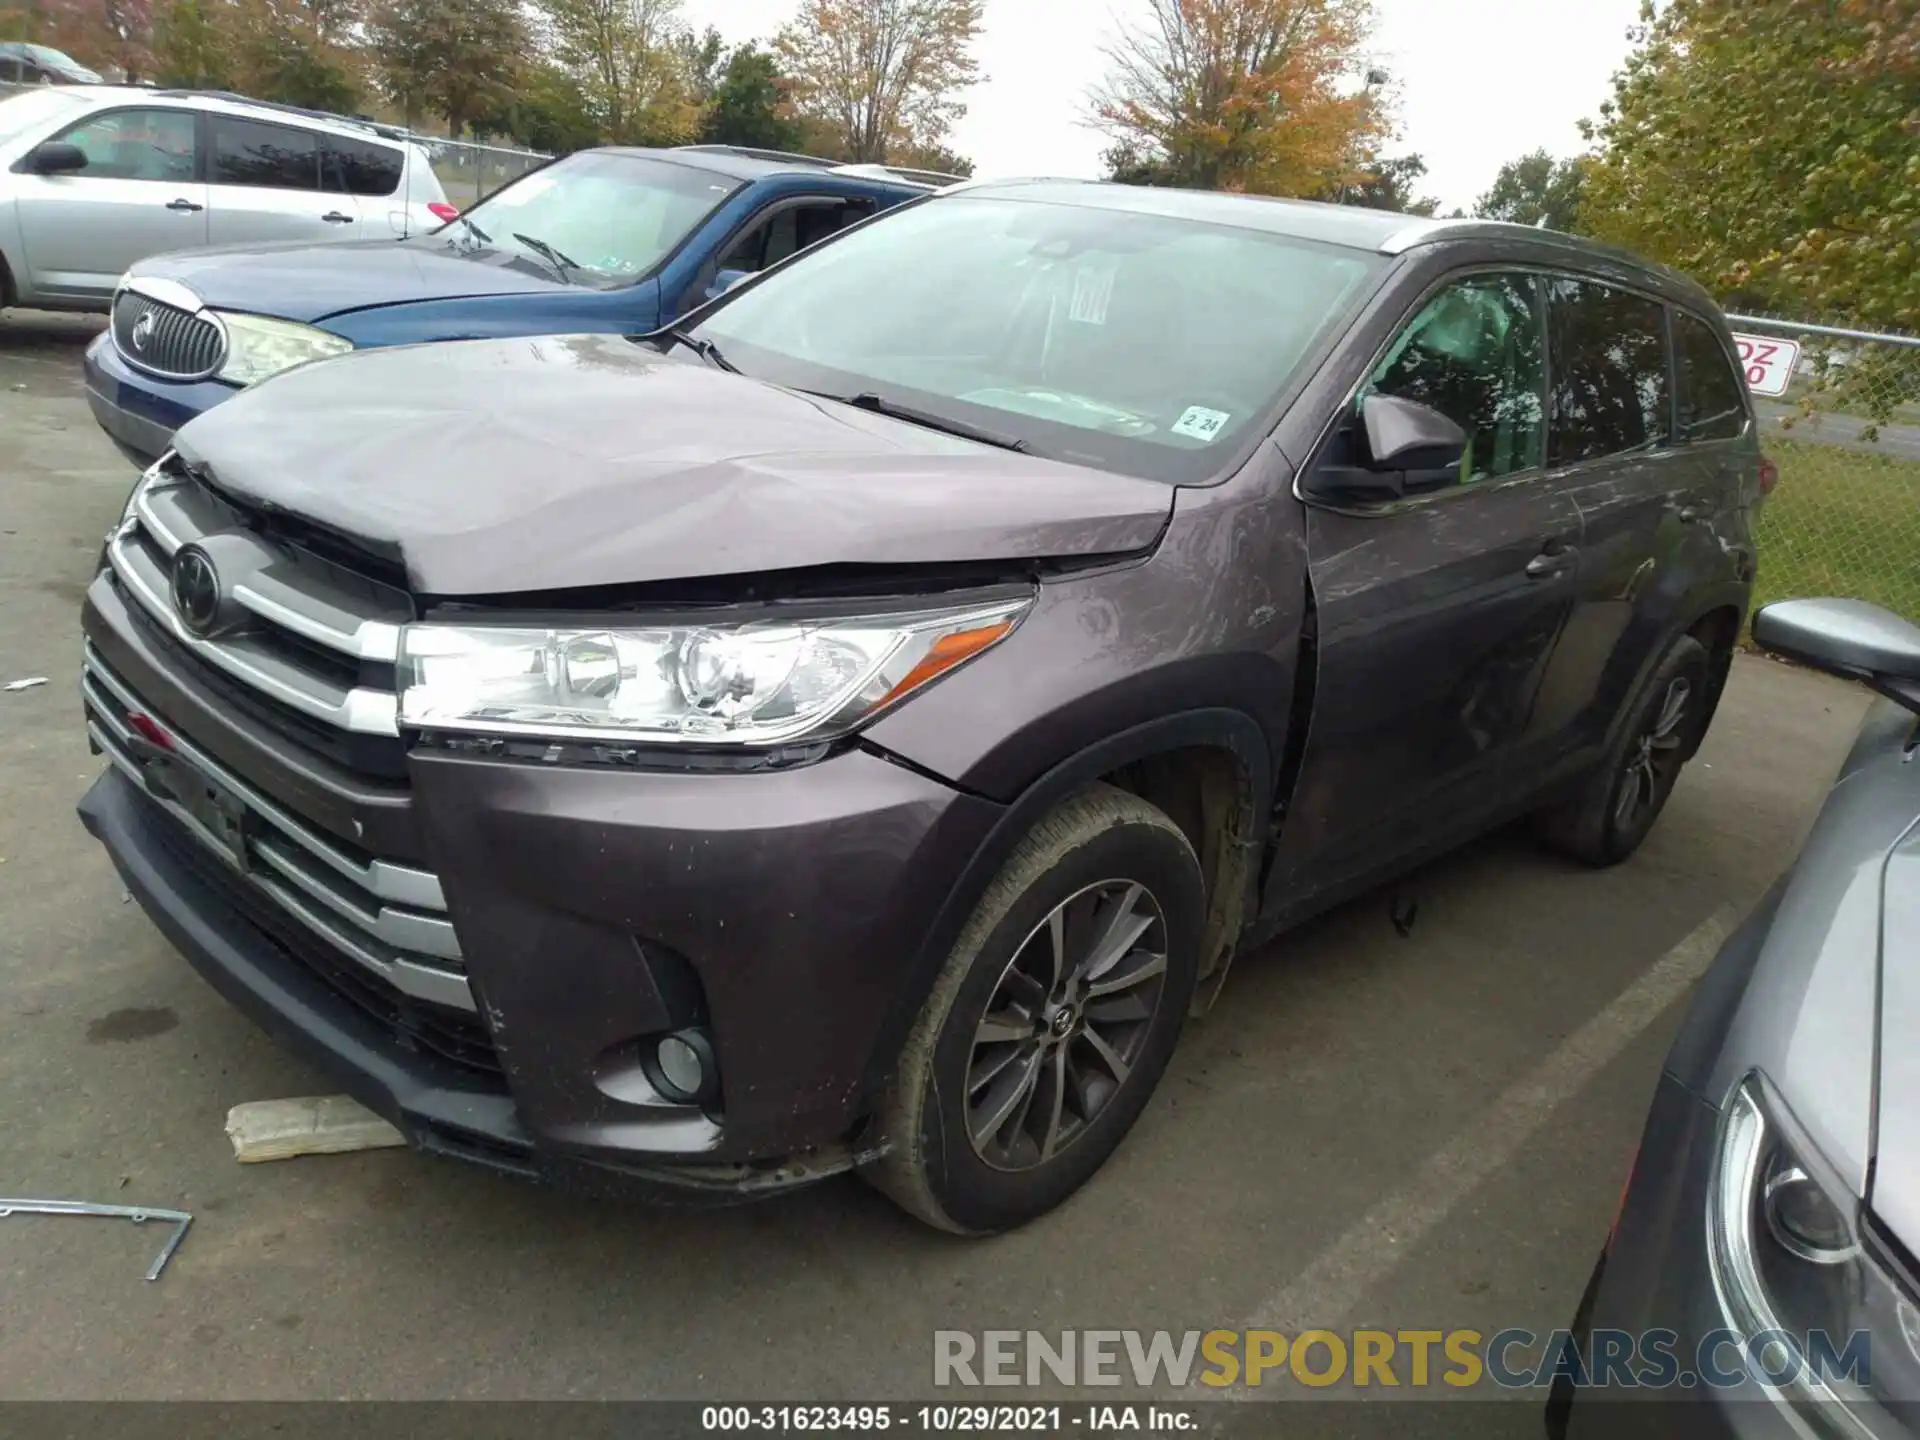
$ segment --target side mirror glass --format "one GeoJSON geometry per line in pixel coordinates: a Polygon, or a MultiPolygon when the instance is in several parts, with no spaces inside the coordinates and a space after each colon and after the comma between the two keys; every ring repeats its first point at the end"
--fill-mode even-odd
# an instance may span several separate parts
{"type": "Polygon", "coordinates": [[[745,270],[731,269],[719,271],[706,293],[706,298],[710,300],[717,298],[751,277],[753,272],[745,270]]]}
{"type": "Polygon", "coordinates": [[[49,141],[40,144],[29,153],[27,168],[37,174],[48,175],[77,172],[87,167],[88,161],[86,154],[77,146],[70,143],[49,141]]]}
{"type": "Polygon", "coordinates": [[[1920,709],[1920,627],[1887,610],[1863,601],[1835,598],[1786,600],[1763,607],[1754,617],[1752,631],[1755,643],[1764,649],[1834,674],[1867,681],[1876,689],[1913,708],[1920,709]]]}

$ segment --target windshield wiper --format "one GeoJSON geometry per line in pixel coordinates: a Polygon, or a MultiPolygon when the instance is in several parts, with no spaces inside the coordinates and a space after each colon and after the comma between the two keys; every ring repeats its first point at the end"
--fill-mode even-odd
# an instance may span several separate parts
{"type": "Polygon", "coordinates": [[[887,399],[874,392],[868,391],[849,396],[822,395],[826,398],[926,428],[1018,453],[1029,453],[1029,446],[1025,440],[973,424],[967,421],[940,415],[887,399]]]}
{"type": "Polygon", "coordinates": [[[538,238],[518,232],[512,232],[512,238],[531,249],[553,264],[563,280],[568,280],[570,271],[582,268],[552,245],[538,238]]]}
{"type": "Polygon", "coordinates": [[[693,335],[678,327],[667,327],[660,333],[669,339],[692,350],[711,365],[730,373],[739,374],[739,369],[728,360],[713,341],[693,335]]]}

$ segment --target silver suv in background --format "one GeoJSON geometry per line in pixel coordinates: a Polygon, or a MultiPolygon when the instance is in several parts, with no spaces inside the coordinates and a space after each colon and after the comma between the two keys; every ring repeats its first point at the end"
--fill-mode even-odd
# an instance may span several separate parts
{"type": "Polygon", "coordinates": [[[393,127],[209,93],[106,86],[63,86],[38,89],[0,99],[0,304],[105,311],[127,267],[151,255],[204,246],[318,239],[391,240],[437,227],[456,217],[421,145],[393,127]]]}

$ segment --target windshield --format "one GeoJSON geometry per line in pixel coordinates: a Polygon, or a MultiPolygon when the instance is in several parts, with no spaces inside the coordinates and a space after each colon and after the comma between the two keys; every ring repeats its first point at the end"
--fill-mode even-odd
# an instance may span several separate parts
{"type": "Polygon", "coordinates": [[[1251,230],[1100,208],[961,195],[920,204],[858,230],[731,298],[698,327],[736,367],[782,385],[847,398],[864,393],[1021,440],[1035,454],[1176,482],[1209,479],[1274,400],[1327,327],[1341,317],[1380,261],[1367,253],[1251,230]]]}
{"type": "MultiPolygon", "coordinates": [[[[499,190],[466,214],[489,245],[518,250],[562,271],[575,283],[605,288],[631,284],[651,271],[742,182],[712,171],[636,156],[587,151],[564,159],[499,190]]],[[[457,244],[477,237],[458,221],[441,233],[457,244]]]]}
{"type": "Polygon", "coordinates": [[[50,126],[60,117],[85,107],[89,99],[55,87],[44,87],[0,99],[0,146],[44,125],[50,126]]]}

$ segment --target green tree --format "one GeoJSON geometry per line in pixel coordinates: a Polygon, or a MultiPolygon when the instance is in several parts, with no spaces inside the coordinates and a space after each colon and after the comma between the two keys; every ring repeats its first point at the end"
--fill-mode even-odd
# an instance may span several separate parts
{"type": "Polygon", "coordinates": [[[1502,166],[1489,190],[1474,203],[1475,216],[1567,232],[1577,230],[1588,159],[1582,156],[1557,161],[1544,147],[1502,166]]]}
{"type": "Polygon", "coordinates": [[[800,125],[794,117],[786,83],[772,54],[748,43],[734,49],[727,57],[725,66],[712,93],[702,129],[702,139],[711,142],[780,150],[799,150],[806,141],[800,125]]]}
{"type": "Polygon", "coordinates": [[[424,111],[444,117],[455,137],[476,119],[496,113],[513,99],[521,58],[531,42],[515,0],[381,0],[367,16],[365,38],[374,78],[383,95],[400,107],[409,124],[424,111]]]}
{"type": "Polygon", "coordinates": [[[1374,159],[1366,164],[1358,181],[1341,189],[1335,197],[1341,203],[1372,209],[1430,217],[1438,211],[1440,201],[1432,197],[1423,197],[1416,194],[1420,181],[1427,175],[1427,165],[1419,153],[1406,156],[1374,159]]]}
{"type": "Polygon", "coordinates": [[[1600,146],[1582,192],[1581,221],[1590,231],[1681,267],[1729,299],[1879,325],[1920,329],[1920,9],[1910,0],[1674,0],[1656,15],[1647,8],[1645,32],[1591,133],[1600,146]]]}
{"type": "Polygon", "coordinates": [[[155,51],[156,77],[163,85],[207,89],[231,89],[234,84],[231,23],[225,0],[175,0],[157,19],[155,51]]]}
{"type": "Polygon", "coordinates": [[[519,83],[509,101],[479,122],[488,133],[507,135],[528,148],[554,154],[564,154],[600,143],[601,137],[589,103],[578,81],[564,68],[545,60],[535,60],[522,67],[519,83]]]}
{"type": "Polygon", "coordinates": [[[1363,61],[1375,21],[1371,0],[1147,0],[1144,16],[1107,49],[1108,74],[1091,93],[1092,121],[1116,142],[1107,157],[1114,178],[1129,182],[1300,196],[1329,194],[1365,180],[1364,159],[1387,134],[1387,97],[1363,61]]]}
{"type": "Polygon", "coordinates": [[[678,143],[692,138],[699,130],[700,111],[689,92],[683,64],[677,49],[679,0],[541,0],[557,60],[576,78],[599,133],[618,143],[678,143]]]}
{"type": "Polygon", "coordinates": [[[319,109],[350,113],[358,103],[362,87],[353,53],[316,30],[311,13],[296,0],[248,0],[235,6],[233,40],[235,86],[258,99],[319,109]]]}
{"type": "Polygon", "coordinates": [[[690,98],[697,104],[703,106],[710,104],[723,78],[729,55],[722,36],[716,27],[710,25],[698,35],[690,30],[682,32],[674,38],[673,47],[682,65],[690,98]]]}
{"type": "Polygon", "coordinates": [[[798,16],[774,39],[775,54],[792,82],[794,105],[804,119],[820,129],[830,152],[861,164],[886,160],[895,151],[940,144],[966,108],[959,94],[982,77],[970,49],[981,28],[984,0],[802,0],[798,16]]]}

